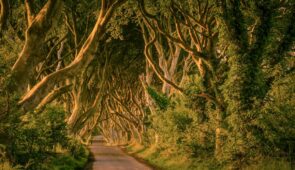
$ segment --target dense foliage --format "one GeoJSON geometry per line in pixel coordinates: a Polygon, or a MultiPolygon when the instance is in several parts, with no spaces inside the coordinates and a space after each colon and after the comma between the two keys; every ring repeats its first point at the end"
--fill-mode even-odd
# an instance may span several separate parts
{"type": "Polygon", "coordinates": [[[295,30],[293,22],[295,18],[295,2],[278,0],[182,0],[102,0],[76,1],[64,0],[16,1],[0,0],[0,166],[19,166],[29,169],[55,168],[66,169],[82,166],[87,154],[82,143],[88,143],[94,134],[103,135],[109,144],[129,144],[130,148],[140,156],[165,169],[255,169],[294,169],[295,149],[295,50],[295,30]],[[67,165],[60,165],[61,161],[65,161],[67,165]]]}

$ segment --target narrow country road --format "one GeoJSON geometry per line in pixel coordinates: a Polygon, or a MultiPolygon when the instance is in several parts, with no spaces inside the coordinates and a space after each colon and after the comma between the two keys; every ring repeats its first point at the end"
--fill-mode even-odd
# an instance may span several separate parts
{"type": "Polygon", "coordinates": [[[92,160],[88,165],[85,170],[153,170],[149,167],[139,162],[134,158],[128,155],[122,151],[119,147],[113,146],[106,146],[105,144],[102,136],[96,136],[98,137],[94,137],[92,144],[89,148],[93,156],[92,160]]]}

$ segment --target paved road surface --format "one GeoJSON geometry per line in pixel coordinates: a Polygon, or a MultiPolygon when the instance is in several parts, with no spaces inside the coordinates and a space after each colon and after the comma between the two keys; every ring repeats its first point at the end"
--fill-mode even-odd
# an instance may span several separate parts
{"type": "Polygon", "coordinates": [[[86,168],[86,170],[152,170],[152,169],[145,165],[139,162],[134,158],[124,153],[119,147],[111,146],[106,146],[102,137],[100,136],[96,136],[98,137],[94,137],[92,144],[89,148],[93,155],[94,156],[92,160],[86,168]]]}

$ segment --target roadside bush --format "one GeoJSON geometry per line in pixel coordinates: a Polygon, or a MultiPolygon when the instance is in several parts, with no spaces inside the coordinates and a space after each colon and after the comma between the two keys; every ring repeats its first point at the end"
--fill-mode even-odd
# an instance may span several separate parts
{"type": "Polygon", "coordinates": [[[47,107],[43,112],[39,114],[29,113],[20,117],[14,121],[19,123],[14,123],[10,125],[9,132],[9,136],[11,140],[10,144],[8,146],[9,156],[14,164],[20,164],[25,166],[31,169],[36,169],[40,168],[41,164],[49,157],[55,154],[55,148],[58,144],[65,147],[68,143],[66,124],[64,120],[65,113],[60,109],[52,107],[47,107]]]}
{"type": "Polygon", "coordinates": [[[174,153],[181,153],[189,157],[198,155],[202,154],[199,152],[208,152],[208,150],[212,149],[213,145],[213,140],[209,141],[207,138],[211,135],[212,128],[210,128],[206,122],[201,122],[198,118],[198,113],[197,113],[191,109],[186,107],[185,104],[175,102],[175,105],[173,107],[169,107],[166,111],[162,112],[158,111],[157,115],[152,116],[152,126],[154,131],[158,134],[159,138],[159,147],[165,149],[169,150],[169,152],[174,153]]]}
{"type": "Polygon", "coordinates": [[[284,154],[292,157],[295,158],[295,123],[294,124],[295,116],[295,91],[294,84],[295,74],[291,75],[278,81],[274,82],[268,95],[263,108],[260,116],[255,125],[260,128],[263,133],[257,136],[262,140],[260,141],[264,146],[264,150],[263,152],[269,155],[269,153],[274,154],[280,155],[284,154]]]}

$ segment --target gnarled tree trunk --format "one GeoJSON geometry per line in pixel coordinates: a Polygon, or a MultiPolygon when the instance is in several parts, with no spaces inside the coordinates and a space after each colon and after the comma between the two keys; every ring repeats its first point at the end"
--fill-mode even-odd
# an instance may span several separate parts
{"type": "Polygon", "coordinates": [[[78,54],[72,63],[66,67],[55,72],[47,76],[41,81],[34,86],[22,99],[20,103],[25,110],[30,110],[35,108],[43,97],[52,90],[55,85],[60,82],[67,78],[71,78],[73,77],[82,70],[84,70],[92,61],[94,57],[94,54],[97,48],[98,44],[98,40],[103,36],[105,32],[105,28],[108,22],[113,14],[114,10],[119,6],[127,0],[118,0],[110,4],[106,4],[105,0],[102,0],[102,6],[98,17],[94,27],[92,31],[84,43],[78,54]]]}
{"type": "Polygon", "coordinates": [[[43,54],[42,51],[44,40],[45,42],[46,35],[52,26],[54,22],[57,18],[59,13],[61,12],[60,8],[62,7],[62,0],[49,0],[43,7],[38,14],[35,15],[32,9],[32,4],[31,0],[26,0],[25,3],[27,12],[28,26],[25,35],[25,43],[21,52],[17,60],[12,68],[12,79],[16,82],[17,86],[17,90],[20,92],[25,92],[28,86],[30,80],[34,74],[34,70],[37,65],[38,64],[45,59],[46,55],[43,54]]]}

